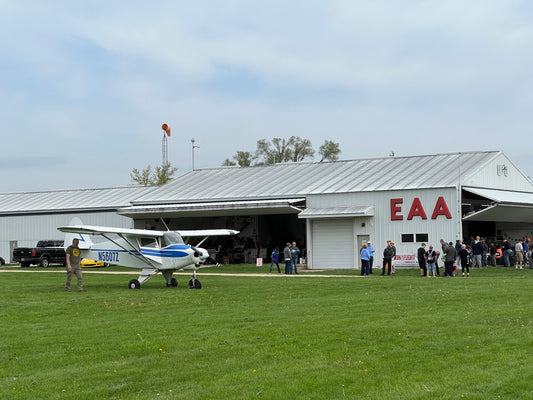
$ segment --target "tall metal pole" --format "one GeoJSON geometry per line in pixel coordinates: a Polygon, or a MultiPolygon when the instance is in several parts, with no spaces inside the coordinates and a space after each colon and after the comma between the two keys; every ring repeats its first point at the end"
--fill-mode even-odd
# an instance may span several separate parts
{"type": "Polygon", "coordinates": [[[166,133],[163,134],[162,145],[162,165],[165,166],[168,164],[168,146],[167,137],[166,133]]]}
{"type": "Polygon", "coordinates": [[[195,168],[194,157],[195,152],[195,148],[199,148],[199,146],[195,146],[195,138],[191,139],[192,147],[192,169],[194,172],[195,168]]]}
{"type": "Polygon", "coordinates": [[[171,129],[166,123],[162,125],[162,129],[164,132],[162,142],[162,166],[166,166],[168,163],[168,147],[167,136],[171,136],[171,129]]]}

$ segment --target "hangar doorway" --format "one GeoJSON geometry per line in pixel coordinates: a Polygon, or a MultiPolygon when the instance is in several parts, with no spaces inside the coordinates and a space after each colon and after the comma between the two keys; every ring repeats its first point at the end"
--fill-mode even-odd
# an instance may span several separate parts
{"type": "MultiPolygon", "coordinates": [[[[239,235],[232,237],[210,237],[201,245],[219,262],[256,264],[257,258],[262,258],[266,262],[270,263],[272,250],[278,247],[281,253],[287,242],[296,242],[301,252],[301,257],[305,257],[306,239],[306,225],[304,220],[298,219],[297,214],[270,214],[266,215],[247,215],[172,217],[164,217],[162,222],[161,218],[150,218],[134,219],[134,227],[141,229],[166,230],[165,225],[172,230],[219,229],[231,229],[240,231],[239,235]]],[[[194,238],[194,245],[204,238],[194,238]]]]}

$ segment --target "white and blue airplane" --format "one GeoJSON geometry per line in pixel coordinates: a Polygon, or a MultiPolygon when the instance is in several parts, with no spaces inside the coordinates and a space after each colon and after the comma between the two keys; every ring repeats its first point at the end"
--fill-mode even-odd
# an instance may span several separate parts
{"type": "Polygon", "coordinates": [[[165,231],[134,229],[83,225],[76,217],[69,226],[58,227],[58,230],[66,233],[64,245],[69,246],[75,238],[79,239],[79,246],[81,257],[141,270],[139,278],[131,280],[128,285],[130,289],[139,289],[143,283],[159,272],[163,274],[167,285],[176,287],[179,282],[172,276],[174,271],[193,270],[193,274],[189,283],[189,289],[201,289],[201,283],[196,277],[196,271],[209,256],[208,250],[186,244],[182,237],[206,237],[197,245],[199,246],[210,236],[220,236],[237,235],[239,231],[224,229],[165,231]],[[103,238],[101,242],[93,242],[90,236],[97,236],[103,238]]]}

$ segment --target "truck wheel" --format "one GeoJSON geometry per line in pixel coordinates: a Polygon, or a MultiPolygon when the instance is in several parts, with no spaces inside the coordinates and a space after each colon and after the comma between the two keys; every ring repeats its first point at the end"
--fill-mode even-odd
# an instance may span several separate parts
{"type": "Polygon", "coordinates": [[[40,260],[40,266],[44,268],[47,268],[50,264],[50,262],[48,258],[46,257],[42,257],[40,260]]]}
{"type": "Polygon", "coordinates": [[[20,266],[23,268],[28,268],[30,267],[30,263],[28,262],[23,262],[19,264],[21,265],[20,266]]]}

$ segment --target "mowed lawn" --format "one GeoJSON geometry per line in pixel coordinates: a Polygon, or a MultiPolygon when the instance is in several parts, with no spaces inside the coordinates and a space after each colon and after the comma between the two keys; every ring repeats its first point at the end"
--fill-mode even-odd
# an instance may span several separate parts
{"type": "Polygon", "coordinates": [[[127,282],[136,275],[84,274],[86,292],[63,292],[65,273],[0,273],[1,329],[0,368],[1,374],[0,399],[410,399],[533,399],[533,270],[518,270],[495,267],[473,270],[471,278],[420,278],[417,270],[401,270],[394,276],[347,277],[225,276],[199,275],[204,289],[187,289],[188,276],[178,276],[179,288],[165,288],[162,276],[155,277],[138,290],[127,290],[127,282]]]}

